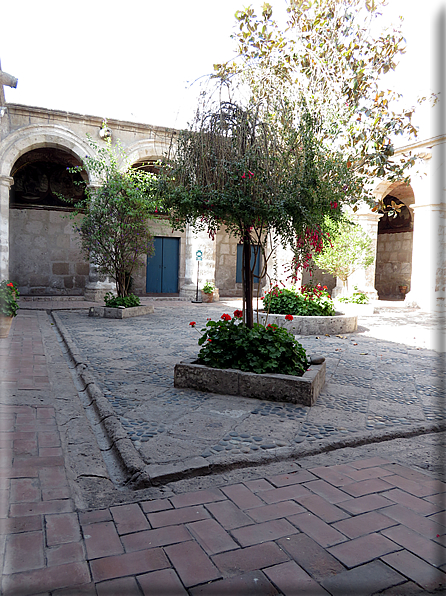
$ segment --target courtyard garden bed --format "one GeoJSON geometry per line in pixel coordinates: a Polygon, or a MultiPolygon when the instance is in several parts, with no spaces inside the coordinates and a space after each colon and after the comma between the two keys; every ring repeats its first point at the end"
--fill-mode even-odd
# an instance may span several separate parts
{"type": "Polygon", "coordinates": [[[355,332],[357,329],[357,314],[337,312],[332,316],[293,316],[293,320],[285,320],[284,315],[278,314],[270,314],[260,311],[258,314],[261,325],[267,323],[276,325],[284,328],[291,333],[295,335],[332,335],[355,332]]]}
{"type": "Polygon", "coordinates": [[[257,399],[292,403],[307,406],[313,406],[325,383],[326,362],[316,365],[310,365],[307,371],[301,376],[274,374],[259,374],[233,369],[217,369],[202,364],[197,361],[181,362],[175,365],[174,372],[174,387],[179,388],[188,388],[220,394],[233,395],[257,399]]]}
{"type": "Polygon", "coordinates": [[[104,306],[90,307],[89,312],[89,316],[94,317],[99,317],[115,319],[121,319],[138,316],[149,314],[154,312],[154,305],[139,305],[141,306],[129,307],[106,307],[104,306]]]}

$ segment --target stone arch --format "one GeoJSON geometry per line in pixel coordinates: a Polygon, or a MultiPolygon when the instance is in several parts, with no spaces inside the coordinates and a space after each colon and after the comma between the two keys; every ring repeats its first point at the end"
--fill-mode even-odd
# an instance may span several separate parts
{"type": "Polygon", "coordinates": [[[13,176],[16,164],[25,167],[27,154],[51,152],[62,153],[70,158],[70,163],[81,164],[86,155],[93,156],[93,150],[87,142],[65,127],[54,125],[34,125],[24,127],[10,134],[0,145],[0,167],[2,219],[1,244],[7,248],[2,268],[2,276],[14,278],[22,294],[67,294],[82,295],[88,276],[88,263],[82,258],[72,223],[50,205],[35,209],[26,209],[19,205],[14,209],[9,209],[10,188],[14,182],[13,176]]]}
{"type": "MultiPolygon", "coordinates": [[[[164,160],[169,149],[169,143],[165,143],[159,140],[150,139],[139,141],[126,147],[127,163],[134,165],[142,162],[164,160]]],[[[124,161],[122,160],[119,167],[124,167],[124,161]]]]}
{"type": "Polygon", "coordinates": [[[392,205],[391,200],[400,208],[395,217],[390,217],[383,212],[378,223],[377,250],[375,274],[375,287],[379,295],[379,299],[390,300],[404,300],[411,286],[412,261],[413,249],[413,219],[412,207],[415,202],[414,192],[411,186],[401,182],[394,183],[382,183],[376,190],[376,197],[382,201],[388,208],[392,205]]]}
{"type": "Polygon", "coordinates": [[[94,152],[86,140],[82,139],[77,135],[68,129],[61,126],[53,125],[31,125],[20,129],[9,135],[0,143],[0,176],[9,176],[15,163],[21,156],[34,149],[45,147],[62,149],[72,154],[82,162],[83,159],[86,155],[93,156],[94,152]]]}

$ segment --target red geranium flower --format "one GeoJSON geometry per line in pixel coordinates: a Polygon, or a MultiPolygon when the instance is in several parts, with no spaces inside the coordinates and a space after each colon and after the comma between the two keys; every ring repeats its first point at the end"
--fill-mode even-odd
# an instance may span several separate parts
{"type": "Polygon", "coordinates": [[[8,282],[7,287],[9,287],[13,288],[14,286],[14,284],[13,283],[9,283],[8,282]]]}
{"type": "Polygon", "coordinates": [[[192,321],[194,322],[190,322],[189,325],[193,327],[195,327],[196,323],[197,322],[192,321]]]}
{"type": "Polygon", "coordinates": [[[225,313],[221,316],[221,320],[222,319],[226,321],[230,321],[231,320],[231,316],[229,314],[225,314],[225,313]]]}
{"type": "Polygon", "coordinates": [[[243,311],[239,310],[235,310],[234,313],[234,317],[238,319],[241,319],[243,316],[243,311]]]}
{"type": "Polygon", "coordinates": [[[293,316],[289,314],[285,316],[285,320],[290,321],[294,320],[293,319],[293,316]]]}

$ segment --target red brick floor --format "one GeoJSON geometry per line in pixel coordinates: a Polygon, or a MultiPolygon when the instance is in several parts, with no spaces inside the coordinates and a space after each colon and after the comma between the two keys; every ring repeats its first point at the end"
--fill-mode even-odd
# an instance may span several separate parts
{"type": "Polygon", "coordinates": [[[116,506],[94,511],[76,511],[69,491],[53,408],[0,405],[1,428],[0,437],[1,460],[0,473],[0,546],[4,554],[2,594],[12,596],[85,594],[90,595],[234,595],[324,595],[421,594],[443,589],[445,578],[445,526],[444,485],[421,473],[379,458],[357,460],[348,465],[323,467],[216,488],[182,494],[168,498],[116,506]]]}
{"type": "MultiPolygon", "coordinates": [[[[71,498],[54,410],[50,407],[4,404],[0,404],[0,557],[3,561],[1,591],[4,596],[128,596],[209,596],[296,595],[369,596],[375,594],[408,596],[445,590],[445,485],[423,474],[381,458],[358,459],[348,464],[316,468],[154,500],[89,511],[77,511],[71,498]]],[[[1,381],[20,390],[49,384],[43,348],[35,314],[15,321],[8,340],[0,340],[1,381]]]]}

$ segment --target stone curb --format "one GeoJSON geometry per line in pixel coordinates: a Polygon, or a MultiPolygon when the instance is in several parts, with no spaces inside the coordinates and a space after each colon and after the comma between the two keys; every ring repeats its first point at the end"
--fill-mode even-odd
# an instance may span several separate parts
{"type": "Polygon", "coordinates": [[[237,459],[230,459],[223,462],[216,456],[204,457],[200,456],[190,457],[178,462],[165,464],[145,464],[122,426],[118,417],[99,387],[69,333],[55,311],[51,314],[66,346],[70,359],[75,366],[76,374],[84,390],[90,398],[103,428],[111,442],[127,479],[125,483],[127,487],[137,490],[195,476],[213,473],[220,473],[238,468],[258,466],[264,464],[292,459],[298,460],[302,458],[349,447],[354,447],[426,434],[445,431],[445,422],[427,424],[419,423],[410,428],[401,430],[387,429],[381,431],[366,433],[361,436],[352,436],[332,441],[320,441],[318,444],[280,447],[258,453],[238,455],[237,459]]]}

